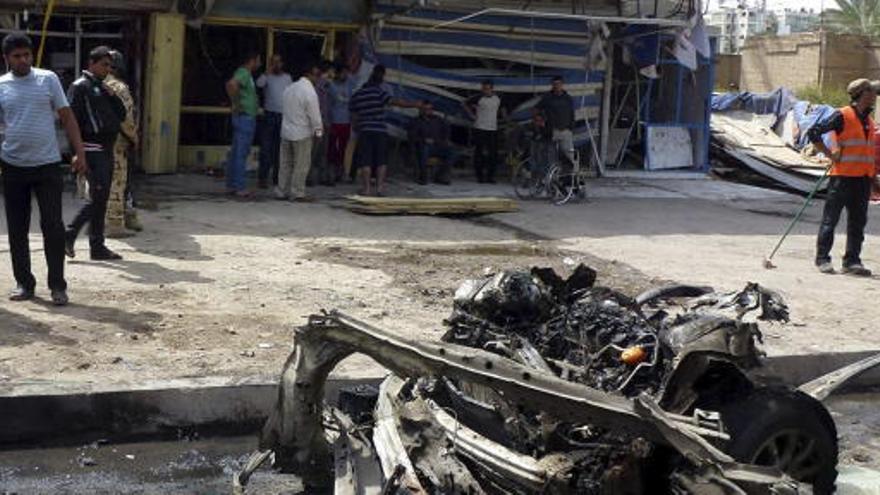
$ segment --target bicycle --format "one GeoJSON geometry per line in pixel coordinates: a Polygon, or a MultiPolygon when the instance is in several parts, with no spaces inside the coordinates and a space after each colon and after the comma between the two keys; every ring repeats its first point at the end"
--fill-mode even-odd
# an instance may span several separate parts
{"type": "Polygon", "coordinates": [[[539,167],[531,161],[529,156],[524,156],[527,154],[523,153],[518,156],[514,155],[509,158],[513,165],[512,181],[515,193],[517,197],[524,200],[529,199],[540,199],[545,198],[549,189],[546,182],[548,175],[547,167],[539,167]]]}
{"type": "Polygon", "coordinates": [[[525,152],[509,157],[514,167],[512,178],[515,194],[521,199],[549,199],[553,204],[562,205],[566,203],[576,196],[580,199],[586,199],[586,173],[581,172],[579,164],[580,160],[579,154],[575,151],[573,157],[573,162],[566,163],[559,159],[560,155],[557,144],[556,151],[549,157],[549,163],[543,167],[535,163],[525,152]]]}
{"type": "MultiPolygon", "coordinates": [[[[560,160],[547,171],[548,177],[546,181],[550,190],[550,201],[556,205],[562,205],[568,203],[574,196],[579,200],[586,200],[586,180],[589,169],[582,170],[580,166],[580,155],[577,150],[573,150],[572,157],[569,163],[564,163],[569,160],[560,160]]],[[[560,155],[557,150],[557,157],[560,155]]]]}

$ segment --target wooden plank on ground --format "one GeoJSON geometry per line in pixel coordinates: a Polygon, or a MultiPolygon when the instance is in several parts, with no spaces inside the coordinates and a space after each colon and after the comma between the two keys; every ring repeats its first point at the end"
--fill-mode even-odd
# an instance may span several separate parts
{"type": "Polygon", "coordinates": [[[518,205],[516,201],[508,198],[482,197],[447,198],[424,198],[348,196],[349,202],[348,208],[352,211],[367,214],[390,215],[406,214],[427,215],[442,215],[483,214],[518,211],[518,205]]]}

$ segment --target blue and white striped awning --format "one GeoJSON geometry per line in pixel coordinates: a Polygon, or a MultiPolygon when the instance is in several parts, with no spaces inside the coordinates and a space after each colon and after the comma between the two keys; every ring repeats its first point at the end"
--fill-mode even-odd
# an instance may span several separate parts
{"type": "MultiPolygon", "coordinates": [[[[590,139],[586,129],[597,132],[605,74],[603,70],[586,70],[591,37],[595,35],[586,22],[573,20],[556,20],[491,14],[474,18],[440,29],[432,29],[436,24],[461,18],[461,12],[414,8],[405,10],[379,5],[373,17],[374,21],[372,32],[375,62],[386,65],[386,82],[400,98],[429,100],[453,125],[468,126],[470,121],[462,106],[465,99],[480,90],[482,80],[491,75],[495,91],[503,97],[508,95],[520,104],[508,113],[513,122],[523,123],[530,119],[532,109],[549,87],[554,76],[562,76],[567,92],[573,97],[577,121],[576,135],[581,144],[590,139]],[[486,66],[485,72],[474,67],[486,66]]],[[[391,133],[403,138],[409,122],[417,113],[412,110],[393,109],[389,115],[391,133]]]]}

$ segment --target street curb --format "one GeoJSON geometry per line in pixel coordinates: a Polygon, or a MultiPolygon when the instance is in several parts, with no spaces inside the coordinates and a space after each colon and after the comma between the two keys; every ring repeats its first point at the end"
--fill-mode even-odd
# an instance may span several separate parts
{"type": "MultiPolygon", "coordinates": [[[[768,381],[782,381],[782,383],[796,387],[857,361],[879,354],[880,350],[872,350],[870,351],[846,352],[834,352],[814,354],[770,356],[764,359],[764,366],[755,374],[762,377],[767,377],[768,381]]],[[[876,367],[854,378],[842,388],[848,390],[859,389],[863,390],[870,389],[877,390],[880,386],[880,367],[876,367]]]]}
{"type": "MultiPolygon", "coordinates": [[[[34,386],[27,386],[27,392],[0,393],[0,449],[27,446],[49,446],[74,445],[102,440],[117,442],[148,438],[180,438],[194,435],[238,435],[258,432],[276,401],[278,390],[278,379],[266,377],[253,377],[246,379],[212,377],[208,379],[158,381],[126,388],[120,383],[110,389],[64,393],[48,383],[43,394],[34,386]]],[[[331,378],[326,383],[326,397],[333,402],[342,388],[364,384],[378,384],[381,378],[331,378]]]]}
{"type": "MultiPolygon", "coordinates": [[[[209,377],[89,387],[81,385],[73,387],[57,383],[6,384],[0,391],[0,448],[20,447],[24,445],[71,445],[103,439],[114,441],[162,437],[176,438],[194,434],[230,435],[256,433],[264,422],[277,397],[277,378],[264,376],[244,378],[209,377]]],[[[767,381],[798,386],[843,366],[872,355],[877,351],[775,356],[765,358],[765,366],[755,373],[767,381]]],[[[382,375],[365,378],[332,377],[327,381],[326,397],[333,402],[341,388],[363,384],[378,384],[382,375]]],[[[876,368],[856,378],[847,388],[876,389],[880,386],[880,368],[876,368]]]]}

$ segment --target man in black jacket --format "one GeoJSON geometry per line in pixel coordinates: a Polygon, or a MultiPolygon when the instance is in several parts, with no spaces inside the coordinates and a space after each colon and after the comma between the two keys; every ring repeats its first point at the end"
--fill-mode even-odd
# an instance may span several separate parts
{"type": "Polygon", "coordinates": [[[65,253],[71,258],[75,257],[74,245],[77,235],[85,224],[89,223],[90,256],[92,260],[116,260],[122,257],[105,247],[104,239],[104,224],[114,165],[113,156],[113,147],[121,128],[126,112],[123,102],[104,81],[112,67],[112,57],[110,48],[101,45],[90,52],[88,69],[70,86],[68,98],[82,133],[88,168],[86,175],[89,188],[89,199],[68,226],[65,237],[65,253]]]}
{"type": "Polygon", "coordinates": [[[574,149],[573,130],[575,122],[574,100],[564,89],[562,76],[555,76],[552,80],[551,91],[545,94],[538,103],[537,108],[545,115],[547,123],[552,130],[552,141],[559,146],[559,150],[573,163],[574,159],[574,149]]]}
{"type": "Polygon", "coordinates": [[[417,161],[417,182],[422,185],[426,185],[429,179],[428,168],[430,158],[435,158],[439,160],[438,168],[433,171],[433,181],[439,184],[449,185],[451,181],[451,162],[453,158],[453,150],[449,142],[450,130],[448,122],[443,118],[434,113],[432,102],[423,99],[419,118],[412,120],[409,131],[409,138],[416,152],[417,161]]]}

